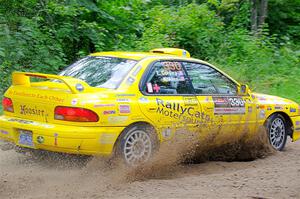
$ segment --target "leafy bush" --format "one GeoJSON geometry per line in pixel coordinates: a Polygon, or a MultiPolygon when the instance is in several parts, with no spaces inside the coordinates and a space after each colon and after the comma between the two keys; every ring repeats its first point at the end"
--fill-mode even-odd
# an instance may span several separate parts
{"type": "Polygon", "coordinates": [[[218,1],[214,0],[155,0],[151,1],[139,0],[115,0],[107,1],[91,0],[87,1],[77,0],[58,0],[40,1],[34,0],[24,1],[10,0],[12,1],[0,0],[0,71],[0,92],[1,96],[10,84],[11,74],[14,70],[54,73],[80,57],[95,51],[112,50],[136,50],[147,51],[154,48],[163,47],[179,47],[190,51],[193,56],[213,63],[238,80],[242,82],[250,84],[254,91],[264,92],[293,99],[300,102],[300,90],[296,88],[300,83],[298,76],[300,72],[299,58],[300,54],[299,37],[296,33],[299,28],[297,9],[298,1],[289,0],[287,6],[292,8],[290,13],[288,8],[280,8],[283,14],[278,14],[276,5],[280,5],[285,1],[279,0],[270,0],[270,16],[275,17],[268,20],[262,32],[258,35],[253,35],[250,31],[250,6],[249,1],[237,0],[218,1]]]}
{"type": "MultiPolygon", "coordinates": [[[[242,27],[236,27],[237,21],[233,20],[230,26],[223,23],[221,18],[205,4],[200,5],[192,3],[188,5],[179,7],[171,7],[159,6],[152,9],[149,13],[149,19],[145,22],[146,24],[143,36],[135,43],[138,50],[147,50],[158,47],[178,47],[186,49],[191,52],[193,56],[213,63],[228,73],[239,81],[250,84],[254,91],[267,93],[282,96],[300,102],[300,91],[295,89],[295,85],[300,85],[300,81],[296,74],[300,74],[300,69],[299,65],[300,61],[299,53],[297,53],[291,49],[292,45],[284,44],[280,46],[276,45],[276,38],[268,35],[268,31],[266,28],[260,37],[254,36],[246,29],[242,27]]],[[[246,17],[247,15],[241,16],[246,17]]]]}

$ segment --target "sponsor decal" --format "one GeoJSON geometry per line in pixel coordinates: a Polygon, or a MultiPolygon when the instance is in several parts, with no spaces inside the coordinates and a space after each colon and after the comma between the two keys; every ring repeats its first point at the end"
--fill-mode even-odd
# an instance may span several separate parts
{"type": "Polygon", "coordinates": [[[120,123],[124,122],[128,120],[128,116],[109,116],[108,118],[108,122],[111,123],[120,123]]]}
{"type": "Polygon", "coordinates": [[[144,97],[140,97],[139,100],[139,102],[144,103],[148,103],[149,102],[148,98],[144,97]]]}
{"type": "Polygon", "coordinates": [[[25,115],[33,115],[40,116],[44,116],[45,111],[37,108],[36,105],[34,108],[30,107],[29,107],[26,105],[20,105],[20,114],[25,115]]]}
{"type": "Polygon", "coordinates": [[[162,100],[163,99],[156,98],[157,106],[156,112],[166,117],[170,117],[176,119],[189,123],[201,123],[205,120],[206,122],[210,120],[210,116],[208,114],[207,116],[205,112],[200,112],[193,106],[188,106],[186,107],[177,102],[170,102],[162,100]]]}
{"type": "Polygon", "coordinates": [[[7,121],[13,122],[17,122],[23,124],[32,124],[35,122],[31,121],[24,120],[18,119],[10,119],[7,121]]]}
{"type": "Polygon", "coordinates": [[[272,109],[272,107],[268,106],[267,109],[269,111],[273,110],[272,109]]]}
{"type": "Polygon", "coordinates": [[[245,114],[245,108],[236,107],[224,108],[220,107],[222,108],[215,108],[214,113],[216,115],[224,115],[239,114],[245,114]]]}
{"type": "Polygon", "coordinates": [[[171,76],[171,75],[164,77],[162,77],[162,82],[178,82],[185,81],[185,79],[182,71],[176,72],[176,75],[171,76]]]}
{"type": "Polygon", "coordinates": [[[160,87],[156,84],[154,84],[153,89],[155,92],[155,93],[159,93],[160,89],[160,87]]]}
{"type": "Polygon", "coordinates": [[[128,105],[119,105],[119,112],[122,113],[130,113],[131,111],[130,110],[130,106],[128,105]]]}
{"type": "Polygon", "coordinates": [[[129,85],[132,85],[135,81],[135,79],[131,77],[129,77],[126,82],[128,86],[129,85]]]}
{"type": "Polygon", "coordinates": [[[300,128],[296,128],[295,131],[300,131],[300,128]]]}
{"type": "Polygon", "coordinates": [[[54,128],[54,126],[52,125],[41,123],[35,122],[31,125],[40,126],[41,126],[45,128],[54,128]]]}
{"type": "Polygon", "coordinates": [[[54,128],[54,126],[52,125],[47,124],[43,123],[35,122],[26,120],[18,119],[7,119],[9,120],[5,120],[11,122],[16,122],[22,124],[29,124],[34,126],[38,126],[46,128],[54,128]]]}
{"type": "Polygon", "coordinates": [[[300,121],[297,121],[295,122],[296,126],[300,126],[300,121]]]}
{"type": "Polygon", "coordinates": [[[180,62],[161,62],[161,64],[165,67],[163,68],[167,71],[182,71],[182,66],[180,62]]]}
{"type": "Polygon", "coordinates": [[[290,112],[292,113],[296,113],[297,110],[294,108],[290,108],[290,112]]]}
{"type": "Polygon", "coordinates": [[[78,102],[78,99],[72,99],[71,104],[71,105],[75,106],[78,102]]]}
{"type": "Polygon", "coordinates": [[[167,82],[174,81],[176,82],[181,81],[185,81],[184,73],[182,69],[181,63],[179,62],[161,62],[161,63],[163,67],[156,71],[155,70],[156,76],[160,78],[162,82],[167,82]]]}
{"type": "Polygon", "coordinates": [[[168,128],[164,129],[163,128],[162,135],[164,138],[168,138],[171,137],[171,132],[172,132],[170,128],[169,126],[168,128]]]}
{"type": "Polygon", "coordinates": [[[147,92],[149,93],[153,93],[153,90],[152,83],[149,82],[146,84],[147,88],[147,92]]]}
{"type": "Polygon", "coordinates": [[[64,102],[64,99],[56,96],[42,94],[36,93],[28,93],[24,91],[10,91],[9,94],[11,95],[15,95],[24,97],[28,97],[40,99],[45,100],[59,102],[61,103],[64,102]]]}
{"type": "Polygon", "coordinates": [[[100,143],[103,144],[109,144],[114,143],[115,139],[115,135],[109,134],[104,133],[104,135],[103,133],[100,139],[100,143]]]}
{"type": "Polygon", "coordinates": [[[58,139],[58,134],[56,132],[54,135],[54,145],[57,146],[58,144],[57,137],[58,139]]]}
{"type": "MultiPolygon", "coordinates": [[[[90,104],[95,104],[100,102],[102,100],[96,99],[88,99],[80,102],[81,105],[90,104]]],[[[104,98],[108,96],[102,96],[104,98]]]]}
{"type": "Polygon", "coordinates": [[[113,107],[116,105],[114,104],[96,104],[95,103],[94,108],[103,107],[113,107]]]}
{"type": "Polygon", "coordinates": [[[276,104],[284,105],[289,104],[287,102],[283,101],[276,101],[276,104]]]}
{"type": "Polygon", "coordinates": [[[215,105],[214,114],[218,115],[221,114],[245,114],[245,101],[243,98],[239,97],[213,97],[214,105],[215,105]]]}
{"type": "Polygon", "coordinates": [[[258,97],[257,99],[260,101],[265,101],[268,100],[264,97],[258,97]]]}
{"type": "Polygon", "coordinates": [[[116,94],[117,97],[132,97],[137,95],[134,94],[130,94],[124,93],[126,94],[116,94]]]}
{"type": "Polygon", "coordinates": [[[37,142],[40,144],[44,143],[44,137],[42,136],[37,136],[37,142]]]}
{"type": "Polygon", "coordinates": [[[8,132],[4,130],[0,130],[0,133],[6,135],[10,134],[8,132]]]}
{"type": "Polygon", "coordinates": [[[284,108],[283,107],[279,105],[275,105],[275,110],[283,110],[284,108]]]}
{"type": "Polygon", "coordinates": [[[259,114],[259,118],[262,119],[266,117],[266,114],[265,110],[260,110],[259,114]]]}
{"type": "Polygon", "coordinates": [[[117,99],[117,102],[130,102],[130,99],[124,98],[120,98],[122,99],[117,99]]]}
{"type": "Polygon", "coordinates": [[[198,106],[198,101],[196,97],[183,97],[184,105],[187,106],[198,106]]]}
{"type": "Polygon", "coordinates": [[[116,111],[114,110],[106,110],[108,111],[103,111],[103,114],[106,115],[112,114],[116,114],[116,111]]]}
{"type": "Polygon", "coordinates": [[[173,71],[162,69],[160,70],[158,70],[154,73],[159,77],[164,77],[168,76],[176,78],[174,77],[178,77],[184,74],[183,73],[182,71],[173,71]]]}

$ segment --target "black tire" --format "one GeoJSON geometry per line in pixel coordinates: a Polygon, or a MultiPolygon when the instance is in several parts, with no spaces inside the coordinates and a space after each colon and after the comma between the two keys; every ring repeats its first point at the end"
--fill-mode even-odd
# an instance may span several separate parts
{"type": "Polygon", "coordinates": [[[274,114],[268,119],[267,124],[267,128],[268,138],[271,145],[275,150],[282,151],[284,148],[286,144],[288,132],[287,123],[284,117],[280,114],[274,114]]]}
{"type": "Polygon", "coordinates": [[[123,160],[124,163],[129,166],[135,166],[139,164],[147,162],[153,155],[157,149],[158,145],[158,140],[154,128],[149,125],[145,124],[137,124],[130,126],[124,130],[120,136],[117,144],[116,153],[117,157],[123,160]]]}

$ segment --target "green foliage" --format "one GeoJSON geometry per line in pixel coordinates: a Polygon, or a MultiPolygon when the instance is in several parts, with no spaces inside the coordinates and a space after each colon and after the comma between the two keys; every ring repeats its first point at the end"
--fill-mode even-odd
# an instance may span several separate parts
{"type": "Polygon", "coordinates": [[[29,0],[25,1],[11,0],[0,0],[0,79],[0,92],[1,96],[10,84],[11,74],[14,70],[43,72],[47,73],[56,73],[61,69],[75,60],[92,52],[108,50],[140,50],[147,51],[153,48],[162,47],[177,47],[186,49],[195,57],[209,61],[213,63],[240,81],[247,83],[256,91],[273,94],[293,99],[300,102],[300,90],[296,89],[300,82],[296,74],[300,75],[300,45],[299,41],[300,19],[299,14],[300,0],[269,0],[269,17],[262,32],[259,36],[253,36],[250,31],[250,4],[248,0],[113,0],[109,1],[97,0],[29,0]]]}
{"type": "Polygon", "coordinates": [[[222,22],[219,18],[215,17],[216,13],[210,10],[206,4],[196,5],[198,4],[190,4],[186,6],[165,8],[161,6],[156,7],[149,12],[149,17],[151,21],[148,26],[145,27],[144,34],[136,44],[136,48],[140,50],[148,50],[154,48],[166,46],[180,47],[189,50],[194,54],[206,59],[211,55],[213,55],[221,43],[220,37],[222,37],[222,32],[224,26],[222,22]]]}
{"type": "MultiPolygon", "coordinates": [[[[222,8],[220,3],[216,9],[211,10],[208,4],[190,4],[185,6],[169,7],[161,6],[155,7],[149,11],[149,18],[145,23],[144,35],[136,42],[136,49],[141,50],[147,50],[158,47],[166,47],[170,46],[183,48],[189,50],[195,57],[213,62],[222,69],[240,81],[245,83],[249,83],[253,90],[259,92],[263,92],[293,99],[300,102],[300,91],[295,90],[295,85],[300,85],[300,81],[297,75],[300,71],[300,59],[299,54],[292,50],[293,45],[287,43],[277,44],[277,38],[268,34],[267,28],[260,37],[253,36],[245,27],[249,21],[246,23],[240,19],[247,19],[249,13],[236,14],[228,24],[224,23],[224,18],[217,15],[218,10],[222,8]]],[[[239,10],[244,10],[249,7],[248,2],[238,5],[239,10]]],[[[229,9],[234,12],[238,8],[233,5],[229,9]]],[[[219,2],[217,1],[210,1],[210,4],[219,2]]]]}
{"type": "Polygon", "coordinates": [[[299,53],[294,52],[287,46],[283,46],[279,48],[274,46],[272,42],[272,38],[262,38],[258,39],[248,35],[244,35],[240,33],[229,35],[229,40],[240,41],[237,43],[232,43],[226,47],[231,53],[227,56],[222,58],[220,57],[214,60],[222,68],[237,79],[250,85],[254,91],[272,94],[292,99],[300,103],[300,90],[296,89],[300,82],[299,76],[300,72],[300,58],[299,53]],[[241,45],[242,44],[243,48],[237,48],[241,45]]]}
{"type": "Polygon", "coordinates": [[[286,40],[287,37],[290,38],[299,45],[300,37],[300,33],[299,35],[300,29],[300,0],[270,0],[269,7],[269,17],[267,18],[267,22],[268,22],[271,34],[275,34],[278,35],[279,39],[284,40],[286,40]]]}

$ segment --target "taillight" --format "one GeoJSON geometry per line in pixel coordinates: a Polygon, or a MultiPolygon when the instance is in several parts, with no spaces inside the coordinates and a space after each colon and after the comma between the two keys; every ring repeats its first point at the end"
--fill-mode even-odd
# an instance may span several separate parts
{"type": "Polygon", "coordinates": [[[3,110],[9,112],[14,112],[13,103],[11,99],[6,97],[4,97],[2,101],[3,110]]]}
{"type": "Polygon", "coordinates": [[[60,120],[78,122],[98,122],[99,120],[99,119],[98,115],[94,112],[90,110],[82,108],[72,107],[57,106],[55,109],[55,116],[54,116],[56,120],[60,120]]]}

